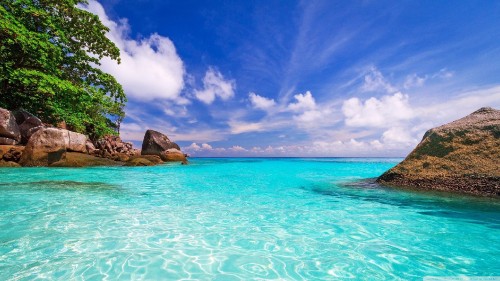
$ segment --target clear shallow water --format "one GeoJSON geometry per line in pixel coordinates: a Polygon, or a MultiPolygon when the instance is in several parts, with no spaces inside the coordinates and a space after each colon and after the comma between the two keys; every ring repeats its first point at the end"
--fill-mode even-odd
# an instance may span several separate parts
{"type": "Polygon", "coordinates": [[[266,280],[270,279],[297,280],[382,280],[386,279],[421,280],[425,276],[500,276],[500,202],[496,200],[438,193],[434,194],[385,188],[358,180],[377,176],[397,163],[401,159],[192,159],[189,166],[174,165],[130,168],[126,167],[70,169],[28,168],[20,169],[0,169],[0,280],[58,279],[63,280],[195,280],[266,280]]]}

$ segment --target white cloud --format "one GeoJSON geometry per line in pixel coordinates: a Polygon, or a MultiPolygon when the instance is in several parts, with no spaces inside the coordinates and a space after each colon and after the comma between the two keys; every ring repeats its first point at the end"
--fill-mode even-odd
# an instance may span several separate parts
{"type": "Polygon", "coordinates": [[[233,146],[230,148],[229,149],[230,151],[237,152],[244,152],[248,151],[248,150],[240,146],[236,145],[234,146],[233,146]]]}
{"type": "Polygon", "coordinates": [[[263,127],[261,123],[252,123],[236,121],[229,121],[228,124],[230,126],[230,130],[232,134],[238,134],[250,132],[262,131],[263,127]]]}
{"type": "Polygon", "coordinates": [[[201,149],[206,150],[212,150],[213,148],[212,146],[206,143],[204,143],[201,145],[201,149]]]}
{"type": "Polygon", "coordinates": [[[180,94],[184,86],[184,80],[185,70],[183,62],[176,52],[175,46],[171,40],[156,33],[140,40],[134,40],[129,38],[130,28],[126,19],[122,19],[116,22],[109,18],[101,4],[96,1],[90,0],[83,8],[99,16],[100,20],[111,30],[106,35],[109,39],[115,43],[120,50],[121,56],[121,63],[117,65],[117,62],[107,58],[102,59],[100,68],[114,76],[123,87],[128,97],[144,101],[150,101],[156,99],[166,99],[175,100],[180,99],[180,94]]]}
{"type": "Polygon", "coordinates": [[[409,75],[407,76],[403,85],[404,89],[408,89],[416,87],[422,87],[427,79],[427,76],[421,77],[414,73],[415,74],[409,75]]]}
{"type": "Polygon", "coordinates": [[[392,95],[388,95],[384,96],[380,99],[373,97],[363,102],[358,98],[354,98],[344,101],[342,108],[342,111],[345,117],[345,123],[347,126],[358,127],[390,127],[404,120],[408,120],[414,117],[413,111],[409,104],[409,97],[399,92],[392,95]]]}
{"type": "Polygon", "coordinates": [[[234,90],[236,85],[234,80],[226,80],[220,72],[212,68],[209,68],[206,73],[203,79],[203,84],[204,88],[201,90],[195,90],[195,94],[196,98],[206,104],[212,104],[217,97],[223,100],[228,100],[234,96],[234,90]]]}
{"type": "Polygon", "coordinates": [[[295,103],[290,103],[288,106],[289,109],[293,111],[301,111],[315,109],[316,107],[316,103],[310,91],[308,91],[304,94],[300,94],[294,95],[294,97],[296,101],[295,103]]]}
{"type": "Polygon", "coordinates": [[[186,149],[192,151],[200,151],[201,149],[201,147],[195,143],[192,143],[191,145],[185,148],[186,149]]]}
{"type": "Polygon", "coordinates": [[[295,116],[294,115],[294,120],[295,120],[300,123],[309,123],[317,121],[322,119],[324,115],[321,111],[315,110],[308,110],[310,111],[306,111],[299,115],[295,116]]]}
{"type": "Polygon", "coordinates": [[[213,147],[210,145],[206,143],[202,143],[201,146],[196,143],[193,143],[187,147],[184,147],[183,149],[190,152],[207,151],[209,151],[213,150],[213,147]]]}
{"type": "Polygon", "coordinates": [[[382,134],[382,138],[383,143],[388,144],[404,144],[413,145],[417,143],[417,140],[413,137],[411,136],[411,132],[401,127],[393,127],[386,131],[382,134]]]}
{"type": "Polygon", "coordinates": [[[276,102],[272,99],[266,98],[252,92],[249,94],[250,103],[251,102],[253,107],[258,109],[267,110],[271,109],[272,108],[276,105],[276,102]]]}
{"type": "Polygon", "coordinates": [[[364,77],[364,82],[361,88],[362,91],[369,92],[374,92],[381,91],[389,93],[393,93],[397,91],[397,89],[390,84],[385,78],[380,71],[375,68],[376,67],[371,67],[369,72],[364,77]]]}
{"type": "Polygon", "coordinates": [[[455,120],[473,112],[479,108],[489,106],[489,107],[500,108],[500,86],[495,86],[487,88],[469,91],[460,94],[450,98],[443,102],[437,102],[424,106],[420,106],[415,109],[416,115],[422,120],[434,125],[434,126],[443,124],[455,120]]]}
{"type": "Polygon", "coordinates": [[[452,78],[454,76],[454,72],[449,70],[445,68],[441,69],[439,69],[441,70],[433,75],[432,74],[432,78],[436,78],[447,79],[452,78]]]}

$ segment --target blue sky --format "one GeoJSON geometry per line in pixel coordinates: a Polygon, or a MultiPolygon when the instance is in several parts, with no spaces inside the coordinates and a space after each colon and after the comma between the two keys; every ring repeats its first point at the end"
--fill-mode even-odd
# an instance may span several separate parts
{"type": "Polygon", "coordinates": [[[114,75],[123,86],[129,98],[121,133],[122,138],[140,146],[145,129],[155,129],[166,134],[192,156],[405,156],[419,141],[426,130],[466,115],[483,106],[500,107],[500,1],[305,1],[214,1],[110,0],[101,2],[91,1],[85,8],[98,15],[110,29],[108,36],[121,49],[122,63],[118,65],[112,61],[104,59],[100,68],[114,75]]]}

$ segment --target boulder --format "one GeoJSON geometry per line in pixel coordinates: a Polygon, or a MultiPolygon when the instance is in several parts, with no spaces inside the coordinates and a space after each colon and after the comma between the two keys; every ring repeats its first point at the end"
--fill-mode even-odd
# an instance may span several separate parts
{"type": "Polygon", "coordinates": [[[482,108],[465,117],[426,132],[422,140],[406,159],[385,173],[376,180],[380,183],[396,186],[404,186],[425,189],[441,190],[490,196],[500,196],[500,111],[492,108],[482,108]]]}
{"type": "Polygon", "coordinates": [[[81,167],[102,166],[118,166],[123,165],[123,163],[104,158],[95,157],[87,154],[75,152],[66,152],[64,157],[58,161],[54,162],[49,165],[51,167],[81,167]]]}
{"type": "Polygon", "coordinates": [[[45,128],[45,125],[40,126],[34,127],[33,127],[29,129],[26,131],[24,139],[22,137],[21,144],[26,145],[29,140],[29,139],[34,133],[43,128],[45,128]],[[25,142],[22,141],[25,140],[25,142]]]}
{"type": "Polygon", "coordinates": [[[25,147],[24,146],[12,145],[0,145],[0,160],[3,156],[3,155],[13,148],[21,152],[21,154],[25,147]]]}
{"type": "Polygon", "coordinates": [[[20,159],[24,148],[23,146],[14,146],[7,150],[7,152],[3,153],[1,154],[3,154],[0,158],[6,161],[17,162],[19,162],[20,159]]]}
{"type": "Polygon", "coordinates": [[[127,142],[123,142],[119,136],[108,135],[101,139],[96,142],[95,150],[88,148],[89,152],[93,155],[108,158],[114,159],[118,154],[124,154],[128,156],[133,156],[139,154],[137,150],[133,148],[132,143],[127,142]]]}
{"type": "Polygon", "coordinates": [[[14,145],[18,143],[15,139],[7,138],[3,137],[0,137],[0,145],[14,145]]]}
{"type": "Polygon", "coordinates": [[[129,161],[129,162],[133,160],[138,158],[145,159],[151,162],[155,165],[164,163],[159,156],[155,155],[142,155],[138,156],[132,156],[129,161]]]}
{"type": "Polygon", "coordinates": [[[89,140],[87,140],[86,145],[86,147],[87,153],[92,154],[96,151],[96,149],[93,143],[89,140]]]}
{"type": "Polygon", "coordinates": [[[73,152],[87,153],[87,143],[88,139],[86,135],[63,129],[60,129],[64,134],[66,149],[73,152]]]}
{"type": "Polygon", "coordinates": [[[141,154],[144,155],[156,155],[160,156],[161,153],[169,149],[176,149],[180,151],[180,147],[175,143],[169,140],[167,136],[159,132],[152,130],[147,130],[144,137],[141,154]]]}
{"type": "Polygon", "coordinates": [[[131,157],[126,154],[122,153],[118,153],[116,154],[111,158],[116,161],[127,162],[130,158],[131,157]]]}
{"type": "Polygon", "coordinates": [[[132,159],[131,159],[123,165],[126,166],[152,166],[156,165],[156,164],[152,162],[145,158],[141,157],[136,157],[132,159]]]}
{"type": "Polygon", "coordinates": [[[41,120],[35,116],[23,109],[18,109],[13,112],[20,131],[21,137],[20,144],[26,144],[28,141],[30,136],[39,129],[42,128],[43,125],[41,120]]]}
{"type": "Polygon", "coordinates": [[[23,166],[49,166],[49,152],[51,155],[51,162],[56,162],[62,160],[53,157],[60,155],[62,159],[63,155],[59,153],[62,150],[66,151],[66,141],[67,133],[63,130],[55,128],[41,128],[31,136],[27,144],[19,162],[23,166]]]}
{"type": "Polygon", "coordinates": [[[9,161],[0,160],[0,168],[12,167],[13,168],[17,167],[21,167],[18,163],[14,162],[9,162],[11,161],[7,162],[9,161]]]}
{"type": "Polygon", "coordinates": [[[160,153],[160,157],[163,161],[168,162],[177,161],[184,162],[182,163],[187,162],[187,160],[186,155],[179,150],[177,149],[168,149],[160,153]]]}
{"type": "Polygon", "coordinates": [[[1,108],[0,109],[0,137],[15,140],[17,144],[21,140],[21,136],[18,125],[17,126],[16,120],[13,114],[8,110],[1,108]]]}

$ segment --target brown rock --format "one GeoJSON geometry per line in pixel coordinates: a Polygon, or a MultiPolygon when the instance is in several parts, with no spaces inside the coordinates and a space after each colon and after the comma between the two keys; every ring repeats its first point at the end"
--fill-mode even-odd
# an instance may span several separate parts
{"type": "Polygon", "coordinates": [[[168,162],[176,161],[187,162],[186,155],[179,150],[175,149],[169,149],[160,153],[160,157],[163,161],[168,162]]]}
{"type": "Polygon", "coordinates": [[[24,146],[12,145],[0,145],[0,159],[2,158],[4,154],[8,152],[9,150],[13,148],[20,151],[21,152],[23,151],[25,147],[24,146]]]}
{"type": "Polygon", "coordinates": [[[10,138],[0,137],[0,145],[14,145],[18,143],[16,140],[10,138]]]}
{"type": "Polygon", "coordinates": [[[0,158],[6,161],[17,162],[19,162],[20,159],[24,148],[23,146],[15,146],[11,148],[5,153],[0,158]]]}
{"type": "Polygon", "coordinates": [[[481,109],[463,118],[442,126],[427,131],[422,140],[414,150],[407,156],[405,160],[379,177],[377,182],[398,186],[404,186],[428,189],[442,190],[491,196],[500,196],[500,110],[489,108],[481,108],[481,109]]]}
{"type": "Polygon", "coordinates": [[[17,124],[14,115],[8,110],[1,108],[0,109],[0,137],[16,140],[14,141],[18,142],[21,140],[21,136],[18,125],[17,124]]]}
{"type": "MultiPolygon", "coordinates": [[[[30,138],[22,155],[19,163],[23,166],[48,166],[49,164],[48,154],[53,152],[57,152],[66,149],[66,138],[67,134],[63,130],[55,128],[42,128],[33,134],[30,138]]],[[[57,160],[52,157],[51,158],[52,161],[57,160]]]]}
{"type": "Polygon", "coordinates": [[[127,154],[121,153],[116,154],[113,158],[116,161],[127,162],[130,158],[127,154]]]}
{"type": "Polygon", "coordinates": [[[146,159],[156,165],[164,163],[159,156],[155,155],[139,155],[135,156],[131,156],[129,161],[135,159],[139,158],[146,159]]]}
{"type": "Polygon", "coordinates": [[[131,159],[123,165],[126,166],[152,166],[156,165],[156,164],[152,162],[145,158],[141,157],[136,157],[132,159],[131,159]]]}
{"type": "MultiPolygon", "coordinates": [[[[36,127],[35,127],[28,129],[25,133],[24,139],[25,137],[26,142],[21,142],[24,145],[26,145],[29,140],[30,137],[36,132],[41,129],[45,127],[45,125],[40,126],[36,127]]],[[[21,140],[23,141],[23,139],[21,140]]]]}
{"type": "Polygon", "coordinates": [[[85,145],[86,147],[87,153],[89,154],[93,154],[96,150],[96,149],[93,143],[89,140],[87,140],[85,145]]]}
{"type": "Polygon", "coordinates": [[[11,167],[13,168],[20,167],[22,166],[15,162],[10,162],[2,160],[0,160],[0,168],[3,168],[11,167]]]}
{"type": "Polygon", "coordinates": [[[162,152],[172,148],[180,151],[180,147],[175,143],[169,140],[167,136],[159,132],[152,130],[147,130],[144,137],[141,154],[144,155],[160,155],[162,152]]]}
{"type": "Polygon", "coordinates": [[[36,130],[40,129],[43,125],[41,120],[35,116],[23,109],[18,109],[13,112],[21,134],[21,139],[20,143],[25,144],[28,142],[29,138],[36,130]]]}
{"type": "Polygon", "coordinates": [[[66,149],[59,149],[59,150],[52,152],[48,152],[47,159],[48,164],[49,166],[57,162],[66,160],[66,149]]]}
{"type": "Polygon", "coordinates": [[[63,131],[65,139],[66,149],[69,151],[76,152],[87,153],[87,143],[88,139],[87,136],[82,134],[67,130],[60,129],[63,131]]]}
{"type": "Polygon", "coordinates": [[[119,166],[123,164],[109,159],[95,157],[87,154],[74,152],[65,152],[65,158],[51,164],[50,167],[79,167],[102,166],[119,166]]]}

